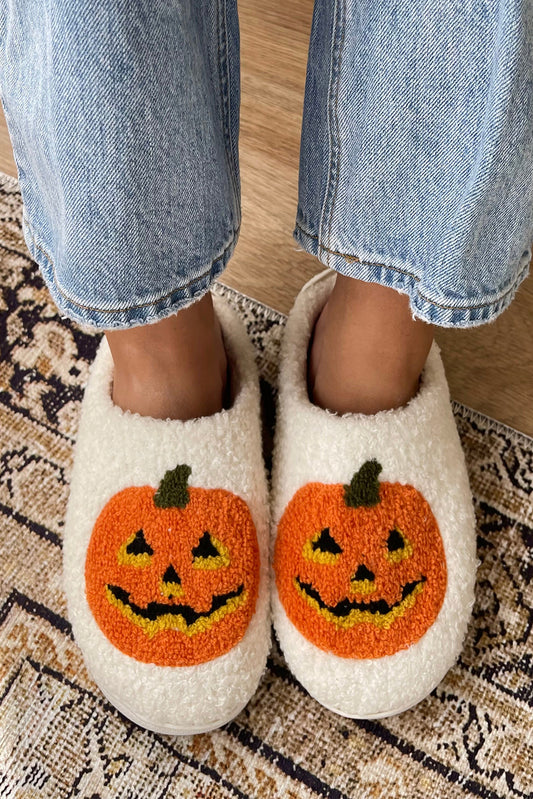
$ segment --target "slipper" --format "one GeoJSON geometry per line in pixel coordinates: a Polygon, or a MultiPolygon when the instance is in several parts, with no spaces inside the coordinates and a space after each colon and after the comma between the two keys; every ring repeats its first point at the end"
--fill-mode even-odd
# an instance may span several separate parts
{"type": "Polygon", "coordinates": [[[241,320],[223,298],[213,294],[214,307],[222,329],[229,365],[232,404],[214,415],[185,421],[154,419],[123,411],[112,403],[113,361],[104,336],[94,363],[83,400],[66,519],[64,546],[64,585],[73,632],[90,674],[108,700],[124,715],[141,726],[163,734],[190,734],[215,729],[235,717],[253,696],[266,664],[270,641],[268,581],[268,493],[261,443],[259,383],[253,348],[241,320]]]}
{"type": "Polygon", "coordinates": [[[274,627],[290,670],[311,695],[326,708],[346,717],[368,719],[396,715],[421,701],[437,686],[459,655],[473,606],[476,564],[475,518],[465,462],[449,399],[447,382],[437,344],[432,345],[416,395],[406,406],[369,415],[350,413],[338,415],[310,403],[307,386],[307,351],[314,324],[333,287],[336,273],[328,269],[304,285],[288,318],[282,343],[272,482],[273,563],[275,578],[272,589],[274,627]]]}

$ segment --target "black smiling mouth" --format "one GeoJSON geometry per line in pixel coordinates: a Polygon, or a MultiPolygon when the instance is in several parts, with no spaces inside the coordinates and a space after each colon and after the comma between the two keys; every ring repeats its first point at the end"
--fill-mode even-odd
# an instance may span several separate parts
{"type": "Polygon", "coordinates": [[[119,605],[127,609],[142,622],[151,623],[170,616],[181,617],[185,623],[187,627],[191,627],[201,619],[209,618],[212,614],[228,605],[234,599],[241,597],[244,591],[243,583],[236,590],[220,595],[214,595],[210,609],[206,611],[197,611],[187,604],[168,604],[156,602],[150,602],[143,608],[130,601],[130,594],[122,588],[108,584],[106,588],[109,593],[119,605]]]}
{"type": "Polygon", "coordinates": [[[321,610],[326,611],[340,620],[346,618],[354,611],[358,611],[378,616],[385,616],[401,606],[405,601],[409,597],[426,581],[425,575],[419,579],[408,583],[403,586],[401,599],[391,605],[383,599],[366,602],[362,602],[354,600],[345,599],[334,605],[329,605],[323,601],[319,593],[311,584],[303,582],[299,577],[295,577],[295,582],[298,589],[307,597],[316,602],[321,610]]]}

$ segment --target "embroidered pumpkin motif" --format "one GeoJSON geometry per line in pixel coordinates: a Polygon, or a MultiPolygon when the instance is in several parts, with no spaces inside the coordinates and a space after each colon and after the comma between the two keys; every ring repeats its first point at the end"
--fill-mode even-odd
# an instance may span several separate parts
{"type": "Polygon", "coordinates": [[[375,658],[390,655],[415,643],[433,624],[443,603],[447,581],[446,559],[439,529],[429,504],[414,486],[377,481],[382,466],[375,460],[366,462],[354,475],[349,485],[309,483],[298,490],[288,504],[279,523],[275,550],[274,565],[279,596],[289,618],[305,637],[319,647],[342,657],[375,658]]]}
{"type": "Polygon", "coordinates": [[[124,653],[144,662],[172,666],[192,665],[213,659],[227,652],[241,640],[255,609],[259,578],[259,552],[255,527],[248,506],[240,497],[227,490],[190,487],[187,482],[192,470],[186,465],[180,465],[167,472],[157,490],[149,486],[127,488],[114,495],[100,513],[93,530],[87,553],[85,571],[87,600],[97,623],[110,641],[124,653]]]}

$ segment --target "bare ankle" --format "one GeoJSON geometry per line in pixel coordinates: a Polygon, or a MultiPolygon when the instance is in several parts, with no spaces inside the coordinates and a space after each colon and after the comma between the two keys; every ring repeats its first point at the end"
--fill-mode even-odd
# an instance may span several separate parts
{"type": "Polygon", "coordinates": [[[309,395],[314,403],[337,413],[356,412],[370,414],[404,405],[417,393],[420,376],[433,340],[433,326],[412,318],[407,297],[391,289],[338,275],[336,285],[316,323],[308,353],[308,375],[309,395]]]}
{"type": "Polygon", "coordinates": [[[193,305],[157,323],[122,331],[110,331],[106,333],[114,361],[113,400],[122,409],[157,418],[187,419],[210,415],[222,410],[227,376],[227,360],[220,326],[213,309],[210,293],[193,305]]]}

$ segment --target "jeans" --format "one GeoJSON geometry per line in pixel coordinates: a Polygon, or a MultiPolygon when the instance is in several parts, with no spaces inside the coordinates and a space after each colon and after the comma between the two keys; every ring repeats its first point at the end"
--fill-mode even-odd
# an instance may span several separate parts
{"type": "MultiPolygon", "coordinates": [[[[224,269],[237,243],[241,221],[238,138],[239,134],[240,70],[237,0],[5,0],[0,5],[0,77],[1,97],[13,146],[24,207],[24,237],[62,314],[97,329],[127,328],[156,321],[199,299],[224,269]]],[[[315,0],[307,70],[300,154],[299,191],[294,237],[303,248],[341,274],[391,287],[408,295],[414,316],[444,327],[467,327],[490,321],[507,307],[528,271],[533,235],[533,0],[315,0]]]]}

